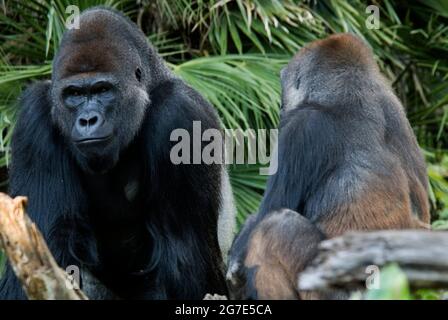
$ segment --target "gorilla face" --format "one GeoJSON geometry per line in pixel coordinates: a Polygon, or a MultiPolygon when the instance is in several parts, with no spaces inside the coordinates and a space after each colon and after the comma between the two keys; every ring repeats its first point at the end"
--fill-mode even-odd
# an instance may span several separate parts
{"type": "Polygon", "coordinates": [[[102,19],[103,25],[91,22],[87,13],[80,22],[81,29],[67,31],[65,35],[58,54],[54,62],[51,97],[53,102],[52,117],[66,139],[74,156],[83,170],[92,173],[103,173],[115,166],[123,149],[125,149],[139,131],[149,100],[147,92],[147,71],[141,62],[139,51],[132,42],[118,34],[111,33],[106,19],[102,19]]]}

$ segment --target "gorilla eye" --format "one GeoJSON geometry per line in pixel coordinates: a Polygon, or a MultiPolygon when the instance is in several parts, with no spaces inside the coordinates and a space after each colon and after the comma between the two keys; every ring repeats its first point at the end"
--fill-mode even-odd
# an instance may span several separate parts
{"type": "Polygon", "coordinates": [[[112,89],[112,85],[106,81],[100,81],[92,86],[90,90],[91,94],[100,94],[109,92],[112,89]]]}
{"type": "Polygon", "coordinates": [[[71,87],[66,88],[63,93],[65,97],[66,96],[75,96],[77,97],[82,95],[81,89],[73,86],[69,86],[71,87]]]}
{"type": "Polygon", "coordinates": [[[141,82],[141,74],[142,76],[141,69],[139,68],[137,68],[135,72],[136,79],[140,82],[141,82]]]}

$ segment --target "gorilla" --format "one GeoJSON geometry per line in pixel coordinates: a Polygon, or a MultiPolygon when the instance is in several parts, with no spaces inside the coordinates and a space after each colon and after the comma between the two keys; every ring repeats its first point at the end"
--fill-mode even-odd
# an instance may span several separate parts
{"type": "Polygon", "coordinates": [[[302,294],[297,287],[297,276],[315,256],[319,242],[326,238],[338,236],[349,230],[401,229],[406,228],[426,228],[429,222],[428,182],[424,160],[402,106],[385,79],[380,73],[371,51],[359,38],[349,34],[337,34],[326,39],[314,42],[300,50],[281,73],[282,93],[282,105],[277,154],[278,171],[270,177],[258,214],[249,218],[242,230],[235,240],[230,252],[228,277],[233,297],[252,299],[294,299],[307,298],[308,294],[302,294]]]}
{"type": "MultiPolygon", "coordinates": [[[[24,195],[29,198],[28,213],[42,232],[56,260],[61,267],[78,266],[81,271],[81,287],[90,299],[202,299],[206,293],[226,294],[227,290],[224,275],[224,259],[232,241],[235,210],[227,172],[222,164],[175,165],[170,160],[170,150],[174,143],[170,139],[170,132],[181,127],[191,133],[193,121],[200,121],[202,130],[221,128],[215,109],[198,93],[173,74],[136,25],[119,13],[106,8],[96,7],[81,13],[80,28],[66,31],[54,61],[51,81],[38,82],[25,91],[21,100],[21,112],[13,134],[10,176],[10,192],[13,196],[24,195]]],[[[24,292],[9,266],[0,286],[0,297],[4,299],[25,299],[24,292]]]]}

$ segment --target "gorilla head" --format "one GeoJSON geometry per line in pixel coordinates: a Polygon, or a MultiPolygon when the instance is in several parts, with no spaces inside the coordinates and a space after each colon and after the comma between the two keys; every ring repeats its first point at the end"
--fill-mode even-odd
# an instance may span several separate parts
{"type": "Polygon", "coordinates": [[[302,48],[281,72],[282,92],[282,105],[284,112],[293,109],[305,101],[311,101],[325,105],[331,105],[336,100],[343,104],[349,104],[369,88],[381,90],[376,85],[383,87],[384,79],[380,73],[370,48],[358,37],[344,32],[344,34],[336,34],[322,40],[315,41],[302,48]]]}
{"type": "Polygon", "coordinates": [[[51,92],[52,102],[52,118],[68,142],[81,168],[89,172],[105,172],[117,163],[120,153],[134,138],[140,129],[149,100],[148,93],[154,79],[160,80],[169,76],[169,72],[157,56],[140,31],[126,19],[109,10],[97,8],[83,12],[80,18],[80,28],[66,31],[58,53],[54,60],[51,92]]]}

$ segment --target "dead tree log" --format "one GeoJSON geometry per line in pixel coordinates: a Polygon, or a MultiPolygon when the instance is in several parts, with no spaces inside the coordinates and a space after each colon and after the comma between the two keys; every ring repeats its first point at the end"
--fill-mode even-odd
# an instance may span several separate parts
{"type": "Polygon", "coordinates": [[[17,197],[13,199],[4,194],[0,193],[0,248],[3,248],[16,275],[20,280],[28,298],[35,300],[83,300],[87,299],[83,292],[77,289],[72,289],[67,286],[67,278],[65,273],[57,264],[49,250],[41,234],[35,225],[25,213],[25,208],[27,199],[24,197],[17,197]]]}
{"type": "Polygon", "coordinates": [[[371,274],[366,273],[366,268],[372,265],[380,267],[390,263],[397,263],[408,278],[411,288],[448,288],[448,232],[443,232],[416,230],[402,230],[400,231],[380,231],[364,233],[359,232],[347,234],[343,236],[324,241],[320,246],[319,254],[300,276],[298,285],[301,290],[323,291],[335,289],[365,289],[366,278],[371,274]]]}

